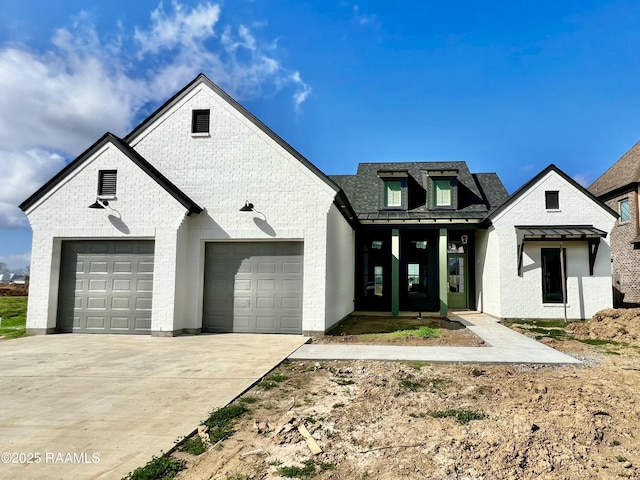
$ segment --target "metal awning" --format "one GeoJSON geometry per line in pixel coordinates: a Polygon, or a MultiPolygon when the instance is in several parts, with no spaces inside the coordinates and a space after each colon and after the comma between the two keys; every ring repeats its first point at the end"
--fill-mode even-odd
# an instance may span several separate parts
{"type": "Polygon", "coordinates": [[[558,242],[573,241],[585,241],[588,243],[589,263],[589,273],[592,277],[596,257],[601,238],[606,238],[607,233],[590,225],[561,225],[559,226],[515,226],[517,236],[518,266],[518,275],[522,277],[522,263],[524,243],[528,241],[558,242]]]}

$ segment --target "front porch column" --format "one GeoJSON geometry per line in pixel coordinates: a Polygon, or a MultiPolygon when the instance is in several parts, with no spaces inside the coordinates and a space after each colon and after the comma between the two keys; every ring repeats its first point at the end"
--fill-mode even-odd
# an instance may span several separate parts
{"type": "Polygon", "coordinates": [[[448,296],[448,256],[447,252],[448,244],[447,230],[442,227],[439,231],[439,240],[438,244],[439,248],[439,259],[438,263],[439,267],[439,287],[440,309],[440,314],[443,318],[447,315],[448,303],[447,294],[448,296]]]}
{"type": "Polygon", "coordinates": [[[392,297],[391,296],[392,304],[392,314],[395,318],[399,313],[399,268],[400,248],[399,229],[392,229],[391,245],[392,261],[391,279],[392,297]]]}

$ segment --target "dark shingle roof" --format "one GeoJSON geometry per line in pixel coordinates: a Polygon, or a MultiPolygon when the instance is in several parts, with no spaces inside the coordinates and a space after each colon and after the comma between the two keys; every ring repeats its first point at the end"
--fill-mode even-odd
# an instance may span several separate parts
{"type": "Polygon", "coordinates": [[[638,142],[619,159],[592,184],[587,190],[598,197],[602,197],[615,190],[634,183],[640,183],[640,142],[638,142]]]}
{"type": "Polygon", "coordinates": [[[356,175],[335,175],[329,177],[343,189],[360,220],[384,220],[389,221],[411,219],[481,219],[492,209],[499,205],[509,197],[506,190],[495,173],[481,174],[471,174],[466,163],[462,161],[452,161],[448,162],[408,162],[386,163],[360,163],[356,175]],[[378,175],[379,171],[406,171],[409,179],[409,190],[418,190],[422,200],[407,211],[380,211],[380,186],[382,181],[378,175]],[[457,170],[458,194],[458,209],[454,211],[430,210],[426,204],[426,192],[428,188],[424,180],[426,172],[436,170],[457,170]]]}

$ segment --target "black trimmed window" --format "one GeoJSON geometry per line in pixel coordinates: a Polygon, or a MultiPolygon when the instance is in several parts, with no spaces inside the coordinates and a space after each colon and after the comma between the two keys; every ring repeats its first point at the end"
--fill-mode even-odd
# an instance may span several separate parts
{"type": "Polygon", "coordinates": [[[631,218],[630,209],[629,199],[625,198],[618,202],[618,208],[620,217],[619,219],[620,223],[629,222],[631,218]]]}
{"type": "Polygon", "coordinates": [[[566,249],[562,249],[563,260],[565,269],[565,279],[562,278],[562,268],[560,254],[560,248],[541,248],[542,278],[542,289],[543,303],[563,303],[563,285],[566,292],[566,272],[567,268],[566,255],[566,249]]]}
{"type": "Polygon", "coordinates": [[[210,133],[210,109],[205,110],[193,110],[192,115],[192,133],[210,133]]]}
{"type": "Polygon", "coordinates": [[[99,196],[111,196],[116,195],[117,185],[117,170],[99,170],[98,193],[99,196]]]}
{"type": "Polygon", "coordinates": [[[559,210],[559,191],[545,191],[545,206],[547,210],[559,210]]]}

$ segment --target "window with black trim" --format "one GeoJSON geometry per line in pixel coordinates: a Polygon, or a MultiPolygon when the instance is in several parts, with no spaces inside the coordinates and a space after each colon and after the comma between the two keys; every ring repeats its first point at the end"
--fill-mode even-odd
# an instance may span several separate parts
{"type": "Polygon", "coordinates": [[[618,212],[620,216],[619,221],[622,223],[630,221],[630,209],[629,200],[630,199],[626,198],[621,200],[618,203],[618,212]]]}
{"type": "Polygon", "coordinates": [[[562,249],[563,260],[565,268],[565,277],[563,281],[562,276],[562,268],[560,254],[560,248],[541,248],[542,276],[542,285],[543,303],[563,303],[563,284],[566,292],[566,249],[562,249]]]}
{"type": "Polygon", "coordinates": [[[98,196],[112,196],[116,195],[117,183],[117,170],[99,170],[98,191],[98,196]]]}
{"type": "Polygon", "coordinates": [[[205,110],[193,110],[192,115],[192,133],[210,133],[210,109],[205,110]]]}
{"type": "Polygon", "coordinates": [[[559,209],[559,191],[545,191],[545,206],[547,210],[555,210],[559,209]]]}

